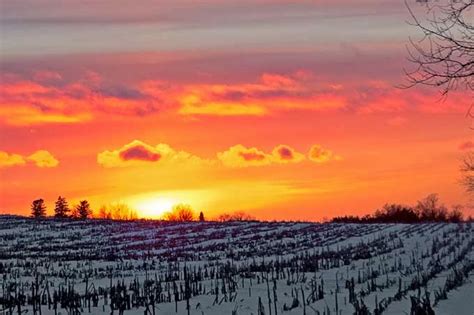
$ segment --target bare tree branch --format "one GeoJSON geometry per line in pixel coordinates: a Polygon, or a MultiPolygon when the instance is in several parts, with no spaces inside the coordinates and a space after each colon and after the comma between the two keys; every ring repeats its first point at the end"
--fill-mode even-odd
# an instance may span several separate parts
{"type": "Polygon", "coordinates": [[[416,15],[411,7],[405,2],[411,17],[409,24],[421,30],[423,36],[418,40],[410,39],[409,45],[407,45],[408,59],[414,66],[414,70],[404,70],[408,81],[404,88],[409,88],[419,84],[437,87],[441,90],[442,95],[446,95],[452,90],[460,89],[470,91],[474,91],[474,0],[443,0],[435,3],[426,2],[426,16],[423,20],[416,15]]]}
{"type": "MultiPolygon", "coordinates": [[[[422,36],[418,41],[410,38],[407,47],[408,59],[414,66],[412,70],[403,69],[409,82],[401,88],[410,88],[416,85],[423,85],[432,86],[440,89],[442,96],[446,98],[450,91],[461,90],[471,93],[474,89],[474,0],[440,0],[435,2],[416,0],[422,2],[426,9],[426,13],[423,20],[415,14],[413,8],[404,0],[411,17],[409,24],[421,30],[422,36]]],[[[462,182],[468,192],[474,195],[474,152],[470,152],[465,156],[461,169],[463,176],[462,182]]],[[[474,102],[472,102],[468,108],[466,116],[474,121],[474,102]]]]}

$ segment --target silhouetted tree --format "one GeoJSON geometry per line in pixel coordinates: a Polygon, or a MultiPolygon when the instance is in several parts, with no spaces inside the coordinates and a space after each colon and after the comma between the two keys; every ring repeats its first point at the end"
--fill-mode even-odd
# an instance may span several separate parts
{"type": "Polygon", "coordinates": [[[54,208],[56,218],[64,218],[68,217],[68,214],[70,210],[68,206],[68,204],[65,198],[60,196],[59,196],[55,204],[55,210],[54,208]]]}
{"type": "Polygon", "coordinates": [[[37,199],[32,202],[31,209],[31,213],[32,217],[37,218],[41,217],[45,217],[46,213],[46,207],[43,199],[37,199]]]}
{"type": "Polygon", "coordinates": [[[225,222],[230,221],[251,221],[255,220],[255,217],[243,211],[234,211],[236,212],[228,213],[224,213],[220,215],[217,217],[217,221],[225,222]]]}
{"type": "Polygon", "coordinates": [[[453,206],[447,217],[447,220],[450,222],[457,223],[462,221],[463,219],[462,206],[460,205],[457,205],[453,206]]]}
{"type": "Polygon", "coordinates": [[[419,219],[413,208],[406,206],[398,204],[386,204],[381,210],[377,210],[374,215],[372,219],[379,222],[384,222],[409,223],[413,223],[418,222],[419,219]]]}
{"type": "Polygon", "coordinates": [[[193,221],[194,219],[194,213],[190,205],[184,204],[177,204],[168,212],[163,215],[164,220],[168,221],[181,222],[193,221]]]}
{"type": "Polygon", "coordinates": [[[433,86],[440,89],[445,96],[449,91],[459,88],[470,90],[474,90],[474,19],[472,19],[472,10],[474,6],[474,0],[443,0],[439,1],[425,1],[426,17],[417,16],[407,4],[407,6],[412,18],[411,24],[421,30],[423,37],[416,41],[410,39],[410,44],[408,48],[409,58],[416,68],[411,71],[405,71],[411,86],[419,84],[433,86]]]}
{"type": "Polygon", "coordinates": [[[469,152],[464,159],[463,164],[461,169],[463,173],[463,183],[468,193],[474,194],[474,152],[469,152]]]}
{"type": "Polygon", "coordinates": [[[82,219],[86,219],[91,216],[92,212],[89,202],[87,200],[83,200],[79,202],[79,203],[76,207],[78,218],[82,219]]]}
{"type": "Polygon", "coordinates": [[[421,221],[436,221],[438,209],[439,198],[437,194],[431,194],[426,197],[425,198],[418,201],[416,206],[415,208],[417,212],[417,214],[421,221]]]}
{"type": "Polygon", "coordinates": [[[100,207],[98,212],[97,217],[101,219],[112,219],[112,217],[111,213],[108,209],[107,206],[104,205],[100,207]]]}
{"type": "MultiPolygon", "coordinates": [[[[450,0],[432,1],[426,0],[423,4],[426,8],[426,17],[417,16],[411,8],[407,5],[412,18],[411,24],[421,30],[423,37],[419,40],[415,41],[411,39],[408,48],[409,59],[416,67],[410,71],[405,71],[409,82],[408,87],[421,84],[435,87],[441,90],[443,95],[447,95],[450,90],[463,89],[468,93],[474,91],[474,21],[472,13],[474,9],[474,0],[450,0]]],[[[473,151],[466,156],[462,167],[464,184],[468,193],[474,193],[474,164],[473,151]]],[[[471,103],[467,115],[474,119],[474,103],[471,103]]]]}
{"type": "Polygon", "coordinates": [[[459,222],[463,220],[462,207],[460,206],[453,206],[453,209],[449,212],[445,206],[439,203],[438,195],[434,194],[431,194],[417,202],[416,208],[397,204],[387,204],[381,209],[376,210],[374,214],[361,217],[355,216],[348,216],[336,217],[332,219],[332,222],[339,223],[406,223],[429,222],[459,222]]]}
{"type": "Polygon", "coordinates": [[[138,217],[137,212],[125,203],[112,203],[114,204],[103,205],[100,207],[98,212],[97,217],[102,219],[125,220],[136,220],[138,217]]]}
{"type": "Polygon", "coordinates": [[[199,220],[200,222],[204,222],[205,220],[205,218],[203,212],[201,211],[199,215],[199,220]]]}

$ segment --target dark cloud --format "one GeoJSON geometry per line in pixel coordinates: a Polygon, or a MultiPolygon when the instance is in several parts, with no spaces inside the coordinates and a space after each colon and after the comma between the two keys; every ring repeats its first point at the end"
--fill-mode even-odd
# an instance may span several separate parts
{"type": "Polygon", "coordinates": [[[120,158],[125,161],[136,160],[155,162],[159,160],[161,157],[160,153],[155,152],[141,144],[137,144],[137,145],[130,147],[119,153],[120,158]]]}
{"type": "Polygon", "coordinates": [[[105,96],[109,96],[124,99],[141,99],[146,97],[138,90],[124,86],[114,85],[115,86],[110,86],[102,87],[100,90],[101,94],[105,96]]]}
{"type": "Polygon", "coordinates": [[[284,146],[280,146],[277,150],[279,157],[283,160],[293,160],[294,158],[293,150],[291,148],[284,146]]]}

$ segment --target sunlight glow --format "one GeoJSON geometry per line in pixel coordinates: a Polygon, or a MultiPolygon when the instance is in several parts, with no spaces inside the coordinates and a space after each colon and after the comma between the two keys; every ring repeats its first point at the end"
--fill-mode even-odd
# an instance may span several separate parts
{"type": "Polygon", "coordinates": [[[141,200],[137,200],[139,201],[133,203],[134,208],[138,211],[140,217],[147,218],[160,218],[166,212],[171,210],[174,205],[179,203],[179,200],[171,198],[165,197],[151,197],[141,200]]]}
{"type": "Polygon", "coordinates": [[[163,214],[169,211],[176,205],[181,203],[190,205],[197,216],[200,211],[207,211],[212,204],[211,201],[216,199],[216,192],[211,190],[201,190],[164,190],[134,195],[125,199],[124,202],[128,204],[137,211],[140,218],[161,219],[163,218],[163,214]]]}

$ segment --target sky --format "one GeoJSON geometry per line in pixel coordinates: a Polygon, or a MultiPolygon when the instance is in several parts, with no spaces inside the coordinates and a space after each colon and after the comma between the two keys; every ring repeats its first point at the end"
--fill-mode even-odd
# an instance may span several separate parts
{"type": "MultiPolygon", "coordinates": [[[[66,197],[71,205],[87,198],[95,210],[104,205],[121,202],[135,208],[140,216],[158,218],[175,203],[187,203],[210,218],[225,212],[245,211],[262,220],[320,220],[346,214],[367,214],[389,202],[411,204],[431,193],[437,193],[446,205],[469,204],[469,199],[460,183],[460,162],[464,154],[474,148],[473,132],[466,115],[472,95],[456,90],[443,100],[436,89],[423,87],[401,88],[406,82],[404,70],[413,67],[406,59],[408,39],[421,36],[408,22],[409,14],[403,1],[347,0],[242,0],[238,1],[128,0],[0,0],[0,213],[29,214],[32,200],[43,197],[51,214],[58,195],[66,197]]],[[[423,13],[423,8],[409,0],[416,13],[423,13]]],[[[468,205],[464,213],[474,214],[468,205]]]]}

